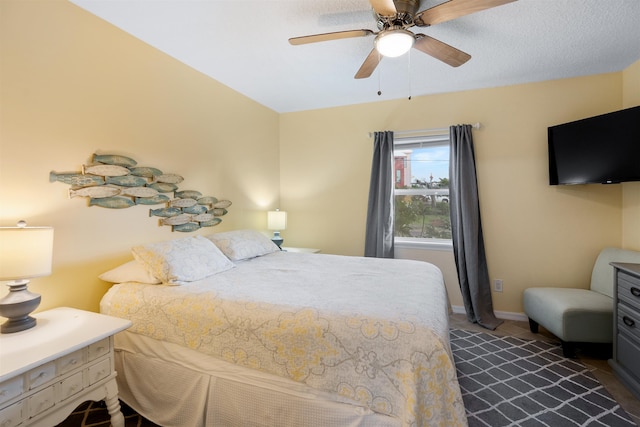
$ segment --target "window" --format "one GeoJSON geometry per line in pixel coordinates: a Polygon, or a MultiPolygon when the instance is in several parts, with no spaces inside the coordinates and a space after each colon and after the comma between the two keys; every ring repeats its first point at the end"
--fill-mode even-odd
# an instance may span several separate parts
{"type": "Polygon", "coordinates": [[[394,148],[395,187],[394,191],[395,203],[395,242],[406,242],[417,243],[422,242],[451,244],[451,226],[449,212],[449,155],[450,147],[448,134],[424,137],[396,138],[394,148]]]}

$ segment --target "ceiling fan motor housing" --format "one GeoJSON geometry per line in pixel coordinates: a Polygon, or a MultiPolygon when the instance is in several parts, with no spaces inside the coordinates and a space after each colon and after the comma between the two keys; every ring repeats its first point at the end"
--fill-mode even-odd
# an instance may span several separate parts
{"type": "Polygon", "coordinates": [[[396,9],[396,14],[393,16],[384,16],[376,14],[377,16],[377,27],[380,31],[395,28],[407,28],[413,26],[414,23],[413,18],[418,9],[420,4],[420,0],[396,0],[394,2],[396,9]]]}
{"type": "Polygon", "coordinates": [[[420,0],[394,0],[394,2],[396,9],[399,14],[405,13],[413,16],[417,12],[420,5],[420,0]]]}

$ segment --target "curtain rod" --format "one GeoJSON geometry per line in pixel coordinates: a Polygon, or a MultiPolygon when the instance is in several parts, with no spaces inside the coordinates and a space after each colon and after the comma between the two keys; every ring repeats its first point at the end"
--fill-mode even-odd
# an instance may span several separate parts
{"type": "MultiPolygon", "coordinates": [[[[444,128],[440,128],[422,129],[415,130],[399,131],[394,131],[394,135],[401,135],[416,134],[429,133],[444,132],[449,131],[448,127],[444,128]]],[[[478,129],[482,126],[479,122],[472,125],[472,128],[478,129]]],[[[374,132],[369,132],[368,134],[370,138],[374,136],[374,132]]]]}

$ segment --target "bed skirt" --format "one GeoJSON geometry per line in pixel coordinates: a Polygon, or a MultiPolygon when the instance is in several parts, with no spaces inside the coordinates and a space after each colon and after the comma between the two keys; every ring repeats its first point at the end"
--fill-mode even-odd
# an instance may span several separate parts
{"type": "Polygon", "coordinates": [[[115,336],[116,349],[115,362],[120,398],[144,417],[164,427],[244,427],[248,426],[263,427],[296,427],[300,426],[313,427],[339,426],[344,427],[399,427],[403,424],[397,418],[376,413],[365,407],[355,405],[329,393],[319,391],[294,381],[208,357],[186,348],[125,331],[115,336]]]}

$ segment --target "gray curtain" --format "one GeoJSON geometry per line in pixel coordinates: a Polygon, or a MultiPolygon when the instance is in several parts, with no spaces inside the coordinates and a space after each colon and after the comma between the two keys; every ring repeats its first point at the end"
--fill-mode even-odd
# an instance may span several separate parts
{"type": "Polygon", "coordinates": [[[484,244],[479,205],[474,151],[471,125],[450,126],[450,169],[449,173],[450,187],[450,211],[454,254],[465,310],[469,321],[493,330],[503,322],[494,316],[490,284],[484,244]]]}
{"type": "Polygon", "coordinates": [[[365,256],[369,257],[388,258],[394,258],[394,200],[393,196],[394,182],[393,131],[374,132],[374,147],[367,215],[365,243],[365,256]]]}

